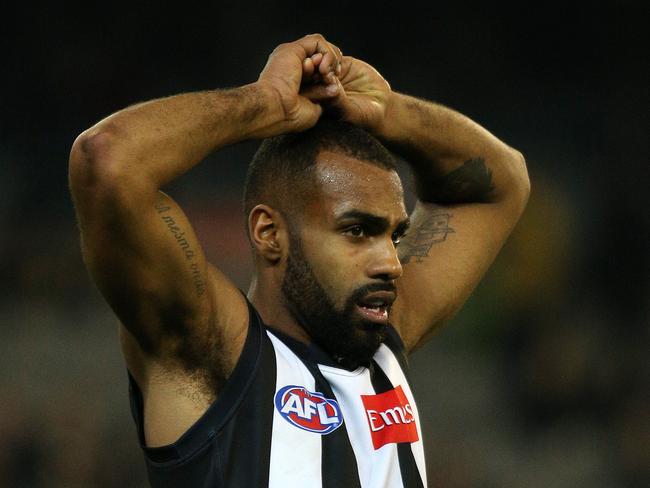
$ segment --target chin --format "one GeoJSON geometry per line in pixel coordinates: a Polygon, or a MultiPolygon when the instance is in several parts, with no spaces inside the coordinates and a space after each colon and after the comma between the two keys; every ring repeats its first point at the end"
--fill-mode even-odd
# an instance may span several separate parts
{"type": "Polygon", "coordinates": [[[349,339],[345,345],[345,351],[341,351],[342,355],[359,362],[365,362],[371,359],[385,339],[386,335],[386,324],[379,324],[375,322],[367,321],[361,321],[355,328],[355,333],[349,339]]]}

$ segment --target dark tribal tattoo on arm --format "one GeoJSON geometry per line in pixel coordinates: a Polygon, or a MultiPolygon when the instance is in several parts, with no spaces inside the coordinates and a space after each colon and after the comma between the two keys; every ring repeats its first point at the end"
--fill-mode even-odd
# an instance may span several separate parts
{"type": "Polygon", "coordinates": [[[399,254],[401,263],[406,264],[410,262],[412,258],[415,258],[414,262],[421,262],[423,257],[428,257],[430,251],[433,245],[445,241],[448,234],[456,232],[448,225],[453,214],[446,212],[436,212],[426,217],[422,223],[416,226],[402,242],[399,247],[399,254]]]}
{"type": "Polygon", "coordinates": [[[452,171],[440,179],[434,186],[433,193],[437,202],[441,203],[490,202],[494,189],[492,178],[492,172],[482,157],[476,157],[468,160],[460,167],[452,171]]]}
{"type": "MultiPolygon", "coordinates": [[[[433,184],[433,189],[426,192],[432,195],[432,200],[439,204],[467,203],[472,202],[490,202],[494,188],[492,180],[492,171],[487,167],[483,158],[477,157],[468,160],[461,166],[450,172],[433,184]]],[[[417,225],[402,242],[399,249],[399,254],[402,264],[407,264],[415,258],[414,262],[422,262],[423,258],[428,257],[433,245],[445,241],[448,235],[455,232],[449,224],[452,214],[441,210],[426,216],[421,224],[417,225]]]]}
{"type": "Polygon", "coordinates": [[[206,287],[199,265],[196,261],[196,255],[185,236],[185,232],[180,229],[172,215],[167,213],[172,209],[161,200],[155,206],[156,211],[160,214],[162,220],[166,225],[170,232],[174,237],[178,245],[181,249],[188,263],[188,267],[198,296],[202,296],[205,291],[206,287]]]}

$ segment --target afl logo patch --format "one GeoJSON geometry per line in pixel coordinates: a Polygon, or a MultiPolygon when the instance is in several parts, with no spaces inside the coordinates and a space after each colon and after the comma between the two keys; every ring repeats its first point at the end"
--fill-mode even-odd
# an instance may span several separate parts
{"type": "Polygon", "coordinates": [[[343,418],[337,400],[328,399],[321,393],[308,391],[305,387],[290,385],[282,388],[276,393],[274,402],[277,410],[282,417],[293,425],[303,430],[323,435],[331,433],[343,424],[343,418]]]}

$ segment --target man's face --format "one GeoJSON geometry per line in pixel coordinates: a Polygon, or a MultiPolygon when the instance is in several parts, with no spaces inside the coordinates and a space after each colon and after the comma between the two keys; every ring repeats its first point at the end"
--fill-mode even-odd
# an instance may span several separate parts
{"type": "Polygon", "coordinates": [[[395,281],[403,272],[397,256],[395,241],[406,231],[408,217],[404,207],[402,186],[397,174],[337,153],[323,152],[317,157],[315,197],[308,203],[301,222],[290,236],[290,250],[282,286],[282,290],[291,312],[315,342],[346,366],[353,367],[370,359],[384,339],[390,316],[390,307],[396,297],[395,281]]]}

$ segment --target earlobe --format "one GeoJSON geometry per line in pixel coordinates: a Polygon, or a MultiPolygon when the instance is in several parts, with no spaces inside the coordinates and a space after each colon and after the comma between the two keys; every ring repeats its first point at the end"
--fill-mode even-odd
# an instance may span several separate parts
{"type": "Polygon", "coordinates": [[[283,222],[279,212],[266,205],[261,204],[254,207],[249,214],[249,231],[252,243],[256,250],[256,252],[274,264],[278,262],[282,256],[282,239],[280,234],[283,227],[283,222]]]}

